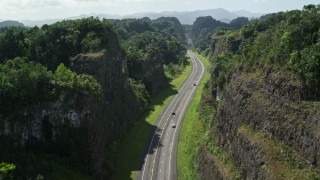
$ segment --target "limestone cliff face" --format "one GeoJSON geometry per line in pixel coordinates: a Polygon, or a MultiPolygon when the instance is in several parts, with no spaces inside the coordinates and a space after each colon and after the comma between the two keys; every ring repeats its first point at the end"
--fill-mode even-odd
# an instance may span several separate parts
{"type": "MultiPolygon", "coordinates": [[[[104,169],[106,169],[105,165],[105,161],[109,160],[106,153],[113,139],[117,138],[118,134],[125,129],[127,125],[132,123],[142,113],[139,108],[140,106],[128,82],[128,72],[124,55],[118,51],[105,51],[97,54],[79,55],[74,58],[71,67],[75,72],[89,74],[95,76],[102,86],[104,97],[99,101],[88,104],[94,115],[94,119],[89,130],[89,149],[93,166],[92,170],[94,174],[103,174],[104,169]]],[[[116,157],[108,157],[112,159],[116,157]]]]}
{"type": "Polygon", "coordinates": [[[140,80],[146,85],[146,88],[152,96],[160,92],[166,88],[168,84],[167,80],[164,73],[163,64],[159,52],[153,52],[151,53],[150,53],[147,60],[142,60],[135,63],[137,64],[131,65],[133,66],[129,68],[130,75],[133,79],[140,80]],[[134,68],[135,70],[134,71],[130,71],[130,68],[134,68]],[[141,71],[137,71],[138,68],[141,71]]]}
{"type": "Polygon", "coordinates": [[[59,130],[59,126],[63,125],[67,125],[73,128],[84,127],[91,123],[92,118],[91,120],[90,116],[91,112],[88,108],[83,105],[84,101],[88,101],[89,99],[84,97],[80,92],[75,91],[71,92],[62,92],[58,99],[54,102],[39,105],[35,107],[29,108],[25,108],[20,110],[15,114],[9,117],[0,117],[1,127],[0,135],[6,135],[18,140],[17,144],[25,145],[30,139],[37,141],[56,140],[60,134],[59,130]],[[50,123],[51,127],[49,131],[50,136],[46,136],[43,128],[45,123],[50,123]]]}
{"type": "Polygon", "coordinates": [[[146,84],[150,86],[149,87],[151,90],[151,94],[154,95],[160,92],[167,87],[168,83],[164,73],[163,64],[161,60],[160,55],[159,53],[155,53],[151,55],[149,61],[145,61],[142,65],[142,67],[143,71],[142,71],[146,84]]]}
{"type": "Polygon", "coordinates": [[[56,154],[66,157],[72,166],[86,173],[93,175],[98,178],[104,178],[108,177],[113,165],[115,158],[111,145],[114,140],[119,139],[120,134],[141,115],[142,111],[138,100],[135,96],[128,81],[128,73],[125,55],[119,47],[116,37],[109,37],[109,43],[111,48],[102,52],[77,56],[72,58],[71,69],[78,73],[83,73],[92,75],[102,84],[103,97],[96,98],[76,89],[72,90],[64,90],[57,99],[51,102],[40,104],[34,107],[27,107],[9,117],[0,117],[0,135],[6,135],[12,139],[12,142],[16,142],[16,146],[28,147],[32,147],[36,144],[51,144],[48,148],[42,145],[44,153],[56,154]]]}
{"type": "Polygon", "coordinates": [[[238,50],[242,40],[240,39],[226,40],[228,39],[224,36],[213,36],[211,40],[210,46],[210,50],[208,54],[209,56],[213,56],[214,54],[218,54],[229,51],[230,52],[234,53],[238,50]]]}
{"type": "MultiPolygon", "coordinates": [[[[319,176],[320,168],[319,163],[320,153],[319,149],[320,145],[320,114],[317,94],[305,84],[295,78],[291,73],[272,69],[273,68],[265,68],[246,73],[239,68],[229,76],[227,84],[221,100],[217,102],[217,111],[213,117],[210,137],[217,147],[223,149],[229,156],[231,161],[235,166],[240,175],[241,179],[305,179],[314,178],[319,176]],[[311,168],[313,173],[309,173],[311,168]]],[[[214,159],[210,161],[203,154],[206,148],[200,148],[198,158],[200,175],[205,175],[205,179],[230,179],[227,173],[221,177],[222,172],[220,167],[211,169],[218,172],[212,173],[207,173],[209,167],[216,167],[217,163],[214,159]]],[[[213,95],[213,97],[217,96],[216,90],[213,95]]]]}

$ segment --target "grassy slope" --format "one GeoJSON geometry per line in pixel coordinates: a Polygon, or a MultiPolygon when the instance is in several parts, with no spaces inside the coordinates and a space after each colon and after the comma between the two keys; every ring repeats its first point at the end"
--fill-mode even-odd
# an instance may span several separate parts
{"type": "Polygon", "coordinates": [[[208,70],[210,66],[209,60],[203,56],[197,54],[198,56],[204,64],[207,70],[205,72],[202,80],[197,89],[194,99],[190,105],[184,120],[180,134],[179,138],[178,147],[178,158],[177,163],[178,175],[178,179],[192,179],[196,172],[189,172],[193,170],[188,167],[192,165],[192,161],[191,157],[196,151],[200,143],[203,138],[205,130],[206,130],[202,123],[199,120],[199,116],[197,110],[198,104],[199,104],[203,88],[205,83],[210,77],[208,70]]]}
{"type": "Polygon", "coordinates": [[[177,90],[184,82],[190,73],[192,68],[190,63],[180,76],[170,82],[172,86],[159,94],[152,99],[152,103],[153,109],[146,117],[136,122],[134,126],[131,128],[119,149],[119,157],[115,171],[113,179],[129,179],[129,176],[131,179],[135,179],[137,171],[137,164],[141,161],[141,157],[148,140],[148,136],[153,125],[165,107],[170,101],[174,94],[172,92],[173,90],[177,90]],[[128,176],[128,172],[131,174],[128,176]]]}

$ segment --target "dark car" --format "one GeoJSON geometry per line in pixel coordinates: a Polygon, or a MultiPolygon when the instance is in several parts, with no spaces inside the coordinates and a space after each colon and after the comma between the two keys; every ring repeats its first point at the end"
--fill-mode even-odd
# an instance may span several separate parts
{"type": "Polygon", "coordinates": [[[196,86],[196,83],[192,84],[195,86],[196,86]]]}
{"type": "Polygon", "coordinates": [[[176,113],[174,112],[172,112],[172,115],[176,115],[176,113]]]}

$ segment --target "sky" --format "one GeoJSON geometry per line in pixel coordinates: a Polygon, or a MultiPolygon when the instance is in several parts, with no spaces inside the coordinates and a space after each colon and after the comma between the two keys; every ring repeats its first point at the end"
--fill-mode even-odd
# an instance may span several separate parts
{"type": "Polygon", "coordinates": [[[125,15],[140,12],[151,12],[174,11],[187,11],[222,8],[231,11],[242,10],[246,10],[257,13],[266,13],[298,9],[302,9],[303,6],[307,4],[320,4],[320,0],[0,0],[0,20],[38,20],[47,19],[64,18],[86,14],[97,13],[125,15]]]}

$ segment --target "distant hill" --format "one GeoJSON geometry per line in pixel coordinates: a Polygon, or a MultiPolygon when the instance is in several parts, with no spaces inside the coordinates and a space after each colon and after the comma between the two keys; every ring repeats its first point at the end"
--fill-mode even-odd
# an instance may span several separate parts
{"type": "MultiPolygon", "coordinates": [[[[197,17],[206,16],[211,16],[215,19],[224,22],[228,23],[232,20],[238,17],[248,17],[249,19],[254,18],[258,18],[264,14],[253,13],[243,10],[231,12],[222,8],[217,9],[200,10],[192,11],[178,12],[174,11],[154,12],[147,12],[124,15],[124,16],[119,15],[99,13],[99,14],[94,13],[88,14],[84,14],[77,16],[66,18],[65,19],[79,19],[89,17],[91,16],[96,17],[110,19],[138,18],[147,17],[151,19],[156,19],[160,17],[177,17],[182,24],[193,24],[197,17]]],[[[41,26],[44,24],[51,24],[64,19],[48,19],[46,20],[27,20],[21,21],[27,26],[41,26]]]]}
{"type": "Polygon", "coordinates": [[[14,21],[9,20],[1,22],[0,23],[0,28],[7,27],[24,27],[24,24],[17,21],[14,21]]]}
{"type": "Polygon", "coordinates": [[[240,11],[235,11],[231,12],[239,16],[251,18],[261,17],[261,16],[265,14],[261,13],[254,13],[244,10],[238,10],[240,11]]]}
{"type": "Polygon", "coordinates": [[[23,23],[27,26],[31,27],[36,26],[40,26],[40,27],[45,24],[49,24],[48,25],[55,23],[59,21],[66,20],[72,20],[85,18],[92,17],[90,16],[96,17],[110,19],[123,19],[123,17],[119,15],[105,14],[98,14],[92,13],[90,14],[82,14],[78,16],[75,16],[62,19],[53,19],[35,20],[22,20],[23,23]]]}
{"type": "Polygon", "coordinates": [[[49,25],[57,22],[63,20],[61,19],[45,19],[43,20],[22,20],[22,21],[25,26],[32,27],[37,26],[41,27],[42,25],[47,24],[49,25]]]}
{"type": "Polygon", "coordinates": [[[133,17],[137,18],[144,17],[150,17],[151,19],[155,19],[162,16],[171,16],[176,17],[179,19],[182,24],[193,24],[197,17],[206,16],[211,16],[215,19],[224,22],[228,23],[232,20],[236,18],[241,16],[251,18],[257,18],[264,14],[261,14],[253,13],[244,10],[232,12],[226,10],[222,8],[217,9],[199,10],[194,11],[182,12],[170,12],[150,13],[142,13],[134,14],[126,16],[124,17],[133,17]]]}

